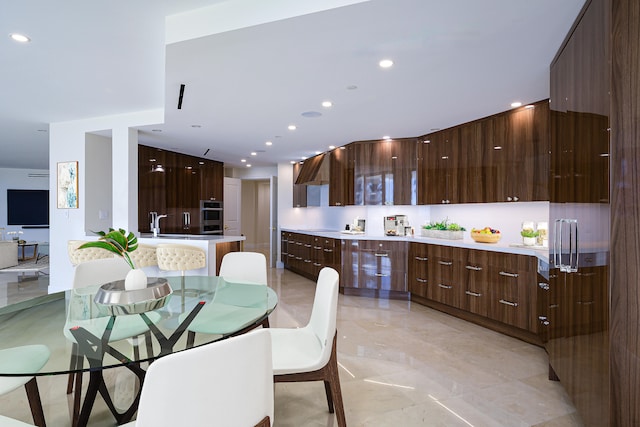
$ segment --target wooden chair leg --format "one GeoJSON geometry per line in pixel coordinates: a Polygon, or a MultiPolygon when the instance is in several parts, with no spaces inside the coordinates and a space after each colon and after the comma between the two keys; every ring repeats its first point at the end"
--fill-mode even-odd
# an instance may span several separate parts
{"type": "Polygon", "coordinates": [[[191,331],[188,331],[186,347],[188,348],[192,348],[194,346],[195,338],[195,332],[191,331]]]}
{"type": "Polygon", "coordinates": [[[25,387],[34,423],[37,427],[46,427],[46,423],[37,384],[35,376],[30,381],[25,384],[25,387]]]}
{"type": "Polygon", "coordinates": [[[332,394],[331,385],[329,381],[325,380],[324,383],[327,400],[329,412],[334,414],[334,408],[332,394]]]}
{"type": "Polygon", "coordinates": [[[269,318],[267,317],[262,323],[262,327],[265,328],[269,328],[270,326],[269,322],[269,318]]]}
{"type": "Polygon", "coordinates": [[[341,390],[337,360],[337,353],[336,349],[337,339],[337,333],[334,337],[332,351],[330,359],[328,363],[325,367],[325,386],[328,381],[330,387],[333,405],[329,407],[334,406],[338,425],[338,427],[346,427],[346,421],[344,408],[341,390]]]}
{"type": "Polygon", "coordinates": [[[150,360],[154,356],[153,349],[153,345],[152,340],[151,333],[152,332],[148,331],[144,333],[146,348],[147,356],[150,360]]]}
{"type": "Polygon", "coordinates": [[[70,362],[70,372],[68,378],[67,390],[67,394],[69,394],[73,391],[74,375],[72,372],[77,368],[78,364],[78,354],[77,356],[78,351],[77,344],[73,342],[72,346],[70,362]]]}

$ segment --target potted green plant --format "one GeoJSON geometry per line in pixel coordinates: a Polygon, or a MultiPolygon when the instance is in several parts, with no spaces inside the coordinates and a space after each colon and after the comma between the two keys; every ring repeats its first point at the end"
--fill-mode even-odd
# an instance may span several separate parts
{"type": "Polygon", "coordinates": [[[447,218],[438,222],[431,222],[422,226],[421,236],[444,239],[452,239],[456,240],[463,239],[463,233],[466,229],[458,224],[456,223],[450,223],[447,218]]]}
{"type": "Polygon", "coordinates": [[[532,246],[536,244],[536,238],[539,234],[539,232],[534,230],[530,228],[524,228],[526,229],[522,229],[520,233],[523,238],[523,244],[528,246],[532,246]]]}
{"type": "Polygon", "coordinates": [[[93,232],[99,236],[99,240],[85,243],[79,247],[79,249],[90,248],[92,247],[105,249],[123,258],[126,263],[133,269],[128,273],[125,279],[125,289],[129,290],[146,288],[147,282],[147,278],[145,272],[136,268],[129,254],[137,249],[138,245],[137,238],[132,232],[127,232],[123,229],[117,229],[109,228],[108,232],[101,231],[93,232]]]}

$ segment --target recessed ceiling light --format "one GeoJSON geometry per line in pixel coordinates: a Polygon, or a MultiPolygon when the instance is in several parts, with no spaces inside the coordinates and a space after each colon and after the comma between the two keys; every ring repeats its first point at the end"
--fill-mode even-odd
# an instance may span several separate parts
{"type": "Polygon", "coordinates": [[[321,154],[321,151],[315,151],[315,153],[316,155],[321,154]]]}
{"type": "Polygon", "coordinates": [[[251,164],[247,164],[247,165],[245,166],[249,168],[253,166],[251,164]]]}
{"type": "Polygon", "coordinates": [[[298,163],[294,160],[290,161],[291,164],[295,164],[298,163]]]}
{"type": "Polygon", "coordinates": [[[303,157],[302,155],[301,160],[305,160],[308,158],[304,156],[303,157]]]}
{"type": "Polygon", "coordinates": [[[521,106],[523,104],[520,102],[512,102],[511,105],[512,108],[516,108],[521,106]]]}
{"type": "Polygon", "coordinates": [[[288,126],[288,129],[292,131],[297,129],[296,125],[291,124],[291,125],[288,126]]]}
{"type": "Polygon", "coordinates": [[[530,109],[535,107],[534,105],[528,104],[530,105],[527,105],[523,108],[527,109],[530,109]]]}
{"type": "Polygon", "coordinates": [[[333,105],[331,101],[323,101],[322,104],[323,107],[328,108],[332,107],[332,105],[333,105]]]}
{"type": "Polygon", "coordinates": [[[257,156],[257,152],[251,152],[251,154],[250,152],[251,156],[257,156]]]}
{"type": "Polygon", "coordinates": [[[242,163],[246,162],[246,159],[241,159],[241,162],[244,162],[242,163]]]}
{"type": "Polygon", "coordinates": [[[265,145],[270,146],[273,144],[271,141],[267,141],[266,140],[265,145]]]}
{"type": "Polygon", "coordinates": [[[379,66],[383,68],[390,68],[394,64],[392,60],[388,59],[384,59],[379,62],[379,66]]]}
{"type": "Polygon", "coordinates": [[[330,149],[332,150],[336,148],[336,146],[332,145],[330,145],[329,148],[330,149]]]}
{"type": "Polygon", "coordinates": [[[22,34],[16,33],[12,33],[8,35],[11,39],[17,42],[23,43],[27,43],[31,41],[32,40],[28,37],[22,34]]]}

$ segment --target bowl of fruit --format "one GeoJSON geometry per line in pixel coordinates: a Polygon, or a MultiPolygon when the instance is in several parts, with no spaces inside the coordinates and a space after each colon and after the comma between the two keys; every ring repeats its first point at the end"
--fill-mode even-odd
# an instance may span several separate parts
{"type": "Polygon", "coordinates": [[[470,233],[473,240],[477,242],[484,243],[495,243],[499,241],[501,237],[500,231],[496,229],[489,227],[485,227],[481,229],[472,228],[470,233]]]}

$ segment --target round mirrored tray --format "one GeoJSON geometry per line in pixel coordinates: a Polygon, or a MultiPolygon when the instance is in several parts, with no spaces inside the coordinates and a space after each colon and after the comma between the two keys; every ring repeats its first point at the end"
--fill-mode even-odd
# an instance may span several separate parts
{"type": "Polygon", "coordinates": [[[126,290],[124,284],[124,280],[120,280],[104,284],[99,289],[94,299],[95,303],[108,314],[115,315],[138,314],[161,308],[166,304],[173,291],[170,285],[166,279],[151,277],[147,279],[147,284],[146,288],[131,290],[126,290]]]}

